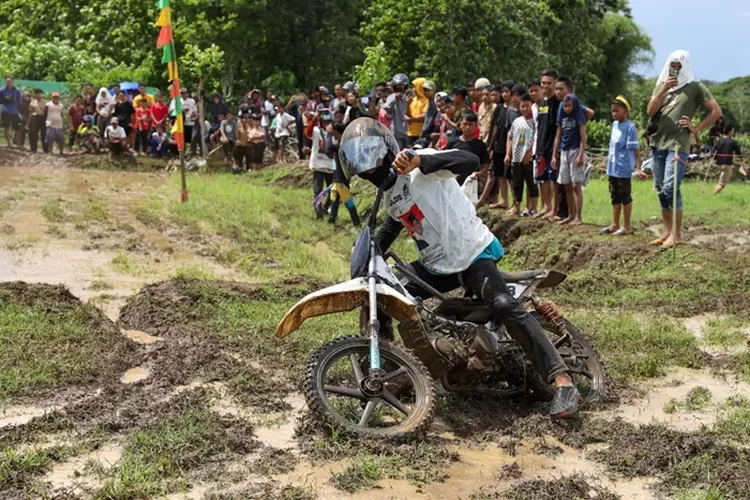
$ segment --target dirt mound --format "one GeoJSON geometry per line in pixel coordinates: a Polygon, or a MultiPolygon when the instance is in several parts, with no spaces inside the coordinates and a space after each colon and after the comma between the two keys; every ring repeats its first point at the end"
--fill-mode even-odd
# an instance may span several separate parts
{"type": "Polygon", "coordinates": [[[126,340],[115,325],[97,308],[83,303],[61,285],[33,284],[18,282],[0,283],[0,384],[0,397],[49,395],[54,400],[63,396],[60,389],[76,387],[80,392],[87,392],[87,388],[117,385],[123,372],[139,363],[140,357],[137,347],[126,340]]]}
{"type": "Polygon", "coordinates": [[[524,481],[505,494],[497,498],[506,498],[510,500],[557,500],[565,498],[576,499],[594,498],[602,500],[619,500],[620,496],[602,487],[590,484],[586,477],[578,475],[547,481],[535,480],[524,481]]]}

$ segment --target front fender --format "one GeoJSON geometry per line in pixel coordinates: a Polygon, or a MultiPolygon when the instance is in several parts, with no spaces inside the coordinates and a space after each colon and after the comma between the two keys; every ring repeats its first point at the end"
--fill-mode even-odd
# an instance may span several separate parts
{"type": "MultiPolygon", "coordinates": [[[[277,338],[284,338],[297,329],[308,318],[340,312],[349,311],[368,304],[369,292],[369,286],[366,278],[358,278],[320,290],[308,295],[302,299],[291,309],[287,313],[276,328],[275,334],[277,338]]],[[[377,284],[378,307],[399,322],[403,323],[420,319],[414,301],[385,284],[377,284]]]]}

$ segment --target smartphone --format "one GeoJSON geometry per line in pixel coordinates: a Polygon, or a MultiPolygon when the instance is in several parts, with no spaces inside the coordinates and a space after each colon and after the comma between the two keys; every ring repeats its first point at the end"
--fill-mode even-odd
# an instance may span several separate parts
{"type": "Polygon", "coordinates": [[[670,66],[669,71],[669,76],[677,78],[680,72],[680,68],[675,68],[670,66]]]}

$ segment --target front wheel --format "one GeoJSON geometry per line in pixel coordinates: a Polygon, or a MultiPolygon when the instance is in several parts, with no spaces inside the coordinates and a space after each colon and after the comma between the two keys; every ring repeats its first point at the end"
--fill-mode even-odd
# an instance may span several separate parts
{"type": "Polygon", "coordinates": [[[398,442],[403,442],[419,437],[424,434],[434,419],[435,409],[435,395],[434,382],[426,368],[412,353],[400,345],[384,340],[380,344],[382,374],[373,378],[368,374],[370,345],[369,339],[358,337],[344,337],[328,343],[312,355],[308,362],[305,378],[306,400],[315,417],[348,433],[359,437],[383,439],[398,442]]]}

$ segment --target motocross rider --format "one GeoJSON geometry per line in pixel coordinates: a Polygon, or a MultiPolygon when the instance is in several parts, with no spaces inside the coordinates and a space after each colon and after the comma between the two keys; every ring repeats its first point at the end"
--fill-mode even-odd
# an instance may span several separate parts
{"type": "MultiPolygon", "coordinates": [[[[469,151],[424,149],[417,151],[399,150],[395,137],[385,126],[370,118],[360,118],[350,123],[343,135],[339,151],[342,167],[347,177],[359,176],[384,189],[383,201],[389,215],[375,238],[384,253],[405,227],[419,248],[420,259],[410,265],[415,274],[440,292],[447,292],[463,286],[479,297],[493,309],[496,320],[504,325],[509,333],[525,352],[540,374],[557,388],[549,411],[552,419],[569,418],[579,410],[582,399],[559,354],[538,323],[510,293],[496,264],[505,254],[501,244],[477,215],[474,207],[455,180],[457,176],[470,174],[479,169],[479,159],[469,151]]],[[[406,286],[410,293],[425,298],[425,292],[413,286],[406,286]]]]}

